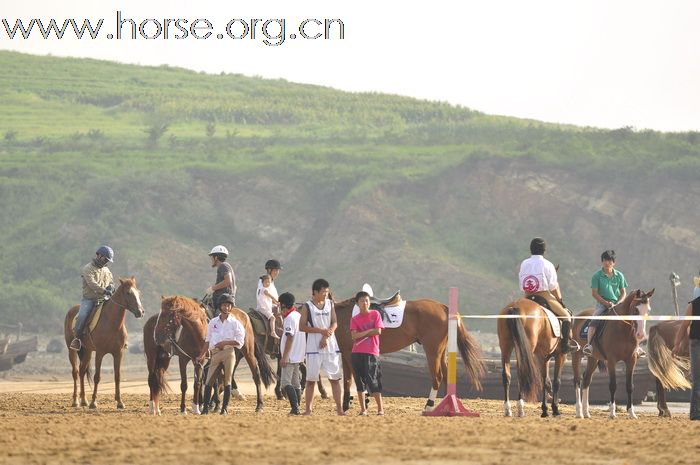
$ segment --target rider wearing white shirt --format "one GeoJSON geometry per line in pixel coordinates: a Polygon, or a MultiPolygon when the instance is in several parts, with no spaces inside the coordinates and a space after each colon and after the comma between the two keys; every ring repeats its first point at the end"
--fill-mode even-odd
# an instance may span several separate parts
{"type": "Polygon", "coordinates": [[[567,352],[571,350],[569,343],[572,320],[569,312],[563,305],[561,293],[554,265],[544,257],[546,246],[545,241],[538,237],[531,240],[530,249],[532,256],[522,262],[520,267],[519,278],[520,286],[526,296],[537,295],[545,299],[553,313],[562,320],[562,351],[567,352]]]}

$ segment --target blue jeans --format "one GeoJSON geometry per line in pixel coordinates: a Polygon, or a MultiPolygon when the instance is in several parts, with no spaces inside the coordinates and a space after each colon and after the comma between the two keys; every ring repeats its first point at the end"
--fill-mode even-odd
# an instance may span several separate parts
{"type": "Polygon", "coordinates": [[[690,420],[700,420],[700,340],[696,339],[690,339],[690,352],[691,374],[691,380],[692,384],[690,404],[690,420]]]}
{"type": "Polygon", "coordinates": [[[76,336],[80,337],[82,334],[88,317],[92,311],[95,306],[96,300],[83,298],[81,301],[76,323],[76,336]]]}

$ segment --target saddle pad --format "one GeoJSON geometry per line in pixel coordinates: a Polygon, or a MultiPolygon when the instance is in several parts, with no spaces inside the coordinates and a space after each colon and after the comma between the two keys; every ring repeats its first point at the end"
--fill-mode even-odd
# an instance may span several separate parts
{"type": "MultiPolygon", "coordinates": [[[[88,328],[90,333],[95,329],[99,320],[103,306],[103,302],[98,303],[91,319],[88,324],[89,324],[88,328]]],[[[72,324],[72,331],[75,332],[77,320],[78,313],[77,312],[73,319],[72,324]]]]}
{"type": "Polygon", "coordinates": [[[264,335],[268,333],[268,327],[269,323],[256,309],[249,308],[246,312],[250,319],[253,327],[254,333],[260,335],[264,335]]]}
{"type": "Polygon", "coordinates": [[[580,333],[580,337],[587,340],[588,336],[588,333],[590,325],[593,320],[585,320],[584,323],[581,328],[580,333]]]}
{"type": "MultiPolygon", "coordinates": [[[[401,326],[403,319],[406,302],[405,300],[401,300],[401,302],[396,306],[389,307],[389,306],[384,307],[384,313],[378,310],[383,319],[383,323],[386,328],[397,328],[401,326]]],[[[353,308],[352,315],[353,317],[360,313],[359,307],[356,304],[353,308]]]]}
{"type": "Polygon", "coordinates": [[[557,337],[561,337],[561,332],[560,321],[552,311],[543,307],[542,307],[550,322],[554,336],[557,337]]]}

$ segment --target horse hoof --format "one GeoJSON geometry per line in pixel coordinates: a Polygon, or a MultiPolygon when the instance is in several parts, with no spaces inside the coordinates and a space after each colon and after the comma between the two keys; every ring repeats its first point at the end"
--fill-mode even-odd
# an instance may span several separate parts
{"type": "Polygon", "coordinates": [[[180,414],[180,415],[184,416],[188,415],[187,414],[186,410],[182,411],[181,409],[180,414]]]}
{"type": "Polygon", "coordinates": [[[94,402],[90,404],[89,409],[93,410],[97,409],[97,406],[94,402]]]}
{"type": "Polygon", "coordinates": [[[255,412],[258,413],[259,413],[263,411],[263,406],[257,406],[255,412]]]}
{"type": "Polygon", "coordinates": [[[126,409],[125,408],[125,406],[123,402],[118,402],[116,408],[120,410],[126,409]]]}
{"type": "Polygon", "coordinates": [[[542,412],[541,417],[542,418],[547,418],[549,416],[547,412],[542,412]]]}

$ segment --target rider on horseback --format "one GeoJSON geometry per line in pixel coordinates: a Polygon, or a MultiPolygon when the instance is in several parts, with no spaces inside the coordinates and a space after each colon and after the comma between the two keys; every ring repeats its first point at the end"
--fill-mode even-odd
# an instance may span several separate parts
{"type": "Polygon", "coordinates": [[[531,257],[521,263],[519,274],[520,285],[526,296],[536,295],[544,298],[551,310],[561,321],[561,331],[562,335],[561,350],[566,353],[572,351],[570,344],[570,334],[572,322],[570,313],[563,305],[561,293],[557,278],[557,273],[553,264],[544,257],[546,246],[545,241],[541,238],[537,237],[531,240],[530,247],[531,257]]]}
{"type": "Polygon", "coordinates": [[[74,338],[69,347],[72,350],[80,350],[81,346],[81,339],[84,335],[85,326],[89,317],[96,305],[98,301],[108,300],[115,290],[112,272],[106,266],[108,262],[113,262],[114,255],[113,251],[109,246],[103,245],[96,252],[95,258],[89,263],[84,266],[81,273],[83,289],[82,297],[76,323],[75,329],[74,338]]]}
{"type": "Polygon", "coordinates": [[[211,295],[214,308],[214,313],[218,311],[222,295],[227,294],[233,299],[235,304],[236,284],[234,271],[232,265],[226,261],[229,254],[227,248],[222,245],[214,246],[209,254],[211,258],[211,266],[217,269],[217,275],[215,284],[209,287],[205,292],[207,295],[211,295]]]}
{"type": "MultiPolygon", "coordinates": [[[[619,270],[614,269],[615,261],[615,250],[607,250],[602,253],[601,257],[602,267],[592,277],[592,295],[596,302],[595,310],[592,316],[599,316],[606,312],[627,296],[626,289],[628,286],[624,276],[619,270]]],[[[583,349],[583,353],[588,356],[592,355],[593,349],[591,344],[596,331],[598,320],[592,320],[589,326],[586,346],[583,349]]]]}

